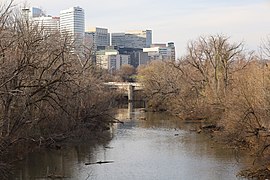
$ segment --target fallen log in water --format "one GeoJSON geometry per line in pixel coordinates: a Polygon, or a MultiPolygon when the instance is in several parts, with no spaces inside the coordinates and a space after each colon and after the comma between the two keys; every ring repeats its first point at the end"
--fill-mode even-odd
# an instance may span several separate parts
{"type": "Polygon", "coordinates": [[[85,165],[90,165],[99,164],[103,164],[112,163],[115,161],[99,161],[95,162],[92,163],[90,161],[89,163],[85,163],[85,165]]]}
{"type": "Polygon", "coordinates": [[[217,126],[213,124],[209,124],[211,125],[204,125],[200,128],[205,129],[212,129],[217,128],[217,126]]]}
{"type": "MultiPolygon", "coordinates": [[[[63,175],[53,174],[49,174],[49,176],[48,174],[46,178],[53,179],[67,179],[65,178],[69,179],[70,178],[63,175]]],[[[42,178],[44,178],[43,176],[42,178]]]]}

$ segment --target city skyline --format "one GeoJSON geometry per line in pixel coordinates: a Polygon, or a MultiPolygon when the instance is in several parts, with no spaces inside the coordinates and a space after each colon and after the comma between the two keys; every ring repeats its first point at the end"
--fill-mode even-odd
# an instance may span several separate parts
{"type": "MultiPolygon", "coordinates": [[[[123,32],[130,30],[138,30],[151,29],[153,32],[153,43],[166,43],[170,41],[175,42],[177,57],[185,54],[187,44],[190,40],[194,40],[203,35],[222,34],[231,37],[231,42],[244,42],[245,46],[248,50],[257,50],[262,40],[269,34],[270,24],[270,3],[266,0],[259,0],[255,2],[251,0],[240,0],[236,2],[231,0],[224,2],[217,2],[213,0],[194,0],[187,2],[180,0],[171,0],[164,2],[149,0],[140,0],[127,2],[122,0],[113,1],[103,0],[98,1],[94,0],[90,2],[83,0],[79,0],[75,2],[71,0],[61,1],[63,0],[53,1],[53,5],[47,0],[41,0],[37,1],[29,0],[27,2],[29,6],[33,6],[41,8],[48,14],[55,16],[59,16],[60,10],[75,6],[81,6],[85,11],[85,15],[86,29],[90,27],[99,27],[108,28],[110,33],[123,32]]],[[[21,6],[25,2],[21,0],[14,1],[21,6]]]]}

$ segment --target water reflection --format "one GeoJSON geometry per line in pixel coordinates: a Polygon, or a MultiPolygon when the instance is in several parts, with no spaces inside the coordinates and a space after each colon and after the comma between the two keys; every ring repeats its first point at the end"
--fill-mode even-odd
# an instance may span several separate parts
{"type": "Polygon", "coordinates": [[[32,153],[27,156],[25,160],[16,165],[16,171],[15,175],[12,179],[24,180],[33,179],[47,179],[47,177],[51,175],[57,177],[63,177],[66,179],[79,179],[75,177],[79,176],[80,170],[85,169],[84,164],[87,162],[91,162],[96,160],[100,157],[96,157],[96,153],[104,150],[106,146],[107,148],[108,142],[105,141],[100,144],[89,142],[84,142],[86,143],[81,142],[80,144],[70,146],[62,150],[44,150],[32,153]]]}
{"type": "Polygon", "coordinates": [[[131,104],[125,109],[119,109],[115,117],[126,123],[118,124],[112,127],[113,139],[110,141],[92,143],[88,142],[81,143],[62,150],[54,151],[45,151],[30,154],[24,161],[17,165],[17,170],[14,179],[22,180],[27,179],[46,179],[46,176],[51,173],[60,175],[66,179],[84,180],[84,179],[107,180],[125,180],[129,179],[140,180],[144,179],[151,180],[184,179],[237,179],[235,175],[241,168],[245,164],[236,162],[235,155],[232,150],[224,149],[222,146],[208,140],[207,136],[195,134],[185,129],[193,128],[193,125],[183,123],[176,118],[172,117],[165,113],[155,113],[145,112],[139,109],[133,109],[131,104]],[[94,162],[112,159],[115,163],[99,165],[92,165],[86,166],[85,162],[94,162]]]}

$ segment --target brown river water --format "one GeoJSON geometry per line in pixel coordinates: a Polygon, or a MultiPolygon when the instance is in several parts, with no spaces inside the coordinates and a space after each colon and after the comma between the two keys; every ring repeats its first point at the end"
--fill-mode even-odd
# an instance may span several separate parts
{"type": "Polygon", "coordinates": [[[91,143],[86,141],[72,145],[67,148],[59,150],[44,150],[30,154],[23,160],[16,165],[16,170],[13,179],[20,180],[47,180],[48,175],[52,174],[59,179],[90,180],[198,180],[225,180],[244,179],[236,176],[237,172],[246,167],[248,160],[244,154],[235,153],[232,149],[226,148],[210,139],[207,135],[189,131],[190,129],[194,129],[199,124],[190,123],[186,123],[165,113],[160,113],[144,112],[139,109],[117,109],[116,117],[125,123],[123,124],[116,124],[112,127],[110,132],[111,140],[100,142],[91,143]],[[106,161],[110,163],[85,165],[85,163],[95,163],[93,162],[106,161]]]}

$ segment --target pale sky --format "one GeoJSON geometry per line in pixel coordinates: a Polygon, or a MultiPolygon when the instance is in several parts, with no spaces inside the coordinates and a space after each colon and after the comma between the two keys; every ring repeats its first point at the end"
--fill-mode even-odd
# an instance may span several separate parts
{"type": "MultiPolygon", "coordinates": [[[[164,1],[156,0],[27,0],[28,5],[42,8],[48,14],[54,16],[59,16],[59,11],[74,6],[81,6],[85,11],[86,30],[89,27],[101,27],[108,28],[110,33],[117,32],[124,32],[128,30],[140,30],[151,29],[153,32],[153,43],[166,43],[170,41],[175,42],[178,57],[185,54],[187,43],[191,40],[195,40],[201,35],[211,35],[222,34],[231,37],[231,42],[244,42],[245,46],[248,50],[257,50],[260,44],[270,33],[270,0],[228,0],[224,1],[218,0],[168,0],[164,1]]],[[[23,5],[24,0],[16,0],[17,3],[23,5]]]]}

